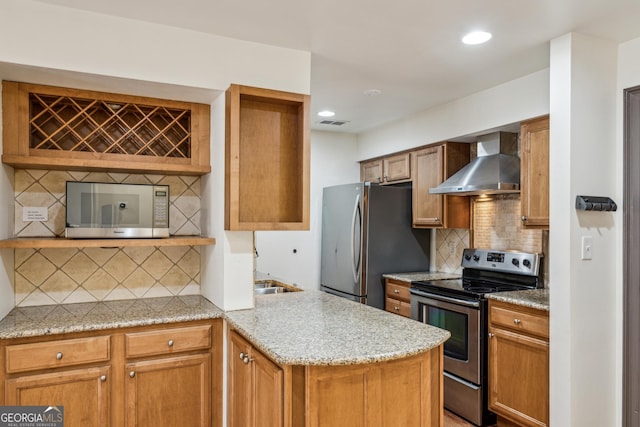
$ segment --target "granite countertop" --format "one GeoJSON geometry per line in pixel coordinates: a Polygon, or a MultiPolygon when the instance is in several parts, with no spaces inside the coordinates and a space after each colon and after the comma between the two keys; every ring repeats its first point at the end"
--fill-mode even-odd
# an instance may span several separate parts
{"type": "Polygon", "coordinates": [[[225,313],[201,295],[190,296],[147,298],[89,303],[80,303],[42,306],[16,307],[4,318],[0,321],[0,339],[5,339],[38,336],[139,326],[218,318],[222,317],[225,313]]]}
{"type": "Polygon", "coordinates": [[[527,290],[503,292],[499,292],[486,294],[486,298],[513,304],[546,311],[549,311],[549,289],[533,289],[531,290],[527,290]]]}
{"type": "Polygon", "coordinates": [[[419,281],[436,280],[459,279],[462,275],[454,273],[434,272],[410,272],[408,273],[391,273],[381,275],[385,278],[388,278],[406,282],[419,281]]]}
{"type": "Polygon", "coordinates": [[[340,365],[376,362],[401,358],[424,352],[437,347],[450,337],[450,332],[432,326],[318,291],[305,291],[278,295],[267,295],[256,297],[256,305],[254,309],[225,312],[225,317],[231,325],[277,363],[288,365],[340,365]]]}
{"type": "Polygon", "coordinates": [[[77,332],[92,331],[209,319],[223,318],[276,362],[285,365],[339,365],[369,363],[406,357],[436,348],[450,337],[450,332],[432,326],[318,291],[307,291],[255,296],[255,308],[251,309],[224,312],[202,296],[170,297],[26,307],[15,307],[0,323],[0,339],[31,337],[77,332]]]}

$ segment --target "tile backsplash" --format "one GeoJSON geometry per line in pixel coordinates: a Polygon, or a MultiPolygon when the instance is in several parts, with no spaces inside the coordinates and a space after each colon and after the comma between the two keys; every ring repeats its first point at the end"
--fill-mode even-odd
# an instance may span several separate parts
{"type": "Polygon", "coordinates": [[[484,197],[475,197],[472,201],[472,229],[436,229],[436,250],[435,267],[436,271],[454,273],[462,273],[460,265],[463,249],[469,247],[503,250],[517,250],[526,252],[547,253],[546,247],[548,239],[548,230],[525,229],[522,227],[520,210],[520,198],[519,194],[484,197]]]}
{"type": "Polygon", "coordinates": [[[522,228],[520,205],[520,196],[516,194],[487,197],[476,197],[472,204],[473,230],[473,247],[544,253],[545,230],[527,229],[522,228]]]}
{"type": "MultiPolygon", "coordinates": [[[[149,247],[40,249],[15,249],[15,305],[22,306],[112,300],[131,298],[200,294],[200,248],[195,246],[175,247],[149,247]]],[[[15,203],[15,237],[60,237],[64,235],[65,221],[65,186],[67,181],[149,184],[170,185],[170,235],[200,235],[200,178],[196,176],[172,176],[90,172],[35,170],[16,169],[14,177],[15,203]],[[48,220],[29,222],[22,221],[22,207],[48,207],[48,220]]]]}

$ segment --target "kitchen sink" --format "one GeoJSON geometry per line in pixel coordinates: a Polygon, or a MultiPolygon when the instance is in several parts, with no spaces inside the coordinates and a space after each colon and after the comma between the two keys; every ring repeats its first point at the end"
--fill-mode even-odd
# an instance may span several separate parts
{"type": "Polygon", "coordinates": [[[255,294],[257,295],[282,293],[289,292],[295,292],[300,290],[295,287],[287,285],[282,284],[276,281],[270,280],[262,280],[254,282],[254,286],[255,294]]]}
{"type": "Polygon", "coordinates": [[[292,292],[288,289],[283,287],[277,286],[274,286],[270,287],[261,287],[263,288],[256,287],[254,292],[258,295],[269,294],[273,294],[287,292],[292,292]]]}

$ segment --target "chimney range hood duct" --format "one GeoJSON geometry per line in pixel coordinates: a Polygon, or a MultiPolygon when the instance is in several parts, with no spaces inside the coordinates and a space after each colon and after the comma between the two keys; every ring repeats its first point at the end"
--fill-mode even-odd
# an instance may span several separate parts
{"type": "Polygon", "coordinates": [[[428,189],[430,194],[447,194],[464,196],[488,194],[520,193],[520,158],[513,154],[517,153],[517,133],[496,132],[478,137],[478,157],[472,161],[435,188],[428,189]]]}

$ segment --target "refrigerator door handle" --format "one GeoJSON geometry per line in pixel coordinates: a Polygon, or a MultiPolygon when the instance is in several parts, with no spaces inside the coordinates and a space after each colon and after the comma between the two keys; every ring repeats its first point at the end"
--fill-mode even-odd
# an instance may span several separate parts
{"type": "MultiPolygon", "coordinates": [[[[360,274],[361,260],[361,242],[357,241],[357,249],[356,246],[356,228],[361,231],[361,220],[360,197],[359,193],[356,197],[355,202],[352,219],[351,230],[351,248],[352,270],[354,283],[358,283],[358,278],[360,274]]],[[[361,233],[359,233],[360,237],[361,239],[361,233]]]]}

